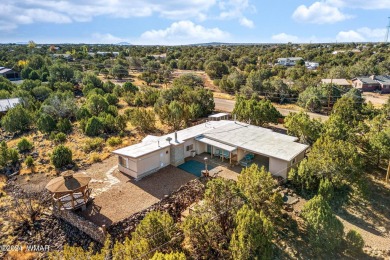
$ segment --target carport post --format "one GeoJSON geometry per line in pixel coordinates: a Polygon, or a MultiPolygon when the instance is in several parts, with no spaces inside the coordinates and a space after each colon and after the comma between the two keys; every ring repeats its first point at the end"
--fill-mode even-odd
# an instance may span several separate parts
{"type": "Polygon", "coordinates": [[[204,158],[205,164],[205,168],[206,174],[208,171],[207,163],[208,159],[207,157],[206,157],[204,158]]]}

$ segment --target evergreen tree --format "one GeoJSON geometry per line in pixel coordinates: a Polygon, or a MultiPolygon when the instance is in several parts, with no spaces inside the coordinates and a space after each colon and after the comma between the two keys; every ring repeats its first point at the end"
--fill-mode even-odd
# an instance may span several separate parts
{"type": "Polygon", "coordinates": [[[309,236],[309,240],[313,248],[316,253],[328,253],[335,252],[341,245],[344,233],[343,228],[344,230],[343,224],[337,218],[333,213],[330,207],[326,201],[321,195],[317,195],[306,203],[302,211],[302,215],[307,225],[307,231],[309,236]]]}
{"type": "Polygon", "coordinates": [[[27,130],[31,127],[32,123],[32,118],[29,112],[20,105],[17,106],[7,111],[7,113],[1,120],[1,124],[4,129],[8,132],[22,132],[27,130]]]}
{"type": "Polygon", "coordinates": [[[259,169],[258,164],[252,164],[250,167],[244,168],[238,178],[237,184],[241,191],[245,197],[247,202],[250,207],[258,212],[262,211],[273,217],[277,217],[280,213],[281,207],[283,202],[280,194],[274,191],[277,185],[275,181],[272,177],[270,173],[266,171],[264,167],[259,169]]]}
{"type": "Polygon", "coordinates": [[[310,116],[306,113],[301,112],[297,113],[290,113],[284,120],[284,125],[288,130],[288,134],[295,136],[297,136],[302,143],[313,144],[319,137],[322,131],[322,125],[321,121],[314,119],[310,119],[310,116]]]}
{"type": "Polygon", "coordinates": [[[272,255],[272,247],[273,227],[270,221],[261,213],[259,213],[245,205],[237,212],[236,219],[236,227],[234,230],[230,244],[230,249],[233,259],[241,260],[258,259],[271,259],[272,255]]]}

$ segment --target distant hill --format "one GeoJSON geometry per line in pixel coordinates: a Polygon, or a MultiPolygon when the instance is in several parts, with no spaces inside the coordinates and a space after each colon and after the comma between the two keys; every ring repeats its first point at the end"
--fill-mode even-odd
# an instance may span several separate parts
{"type": "Polygon", "coordinates": [[[116,43],[115,45],[126,46],[133,45],[131,43],[127,42],[118,42],[120,43],[116,43]]]}

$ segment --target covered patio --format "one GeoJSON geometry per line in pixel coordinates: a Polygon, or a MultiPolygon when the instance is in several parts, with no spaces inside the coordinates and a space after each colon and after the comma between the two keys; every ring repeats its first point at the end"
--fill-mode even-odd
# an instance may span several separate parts
{"type": "Polygon", "coordinates": [[[211,155],[210,159],[217,158],[221,159],[222,162],[227,161],[232,165],[237,163],[237,147],[232,146],[213,140],[203,136],[201,136],[194,139],[197,140],[197,141],[206,145],[207,145],[206,151],[211,155]]]}

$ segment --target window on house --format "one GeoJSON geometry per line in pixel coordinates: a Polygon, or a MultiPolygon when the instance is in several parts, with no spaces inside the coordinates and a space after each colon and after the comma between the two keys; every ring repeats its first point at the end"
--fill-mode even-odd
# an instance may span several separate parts
{"type": "Polygon", "coordinates": [[[193,144],[186,146],[186,151],[190,151],[193,150],[193,144]]]}
{"type": "Polygon", "coordinates": [[[124,167],[127,167],[127,159],[121,156],[119,156],[119,164],[124,167]]]}
{"type": "Polygon", "coordinates": [[[291,166],[293,166],[296,162],[296,158],[294,158],[291,162],[291,166]]]}

